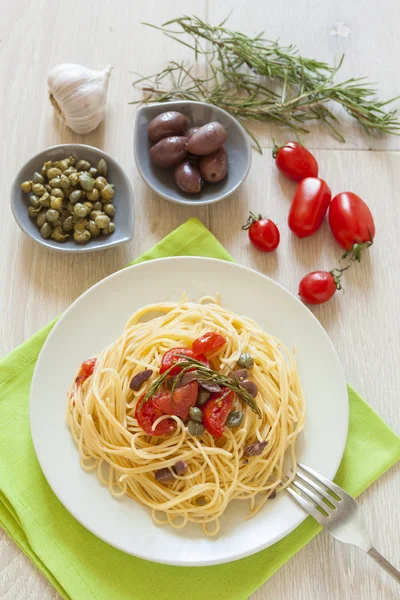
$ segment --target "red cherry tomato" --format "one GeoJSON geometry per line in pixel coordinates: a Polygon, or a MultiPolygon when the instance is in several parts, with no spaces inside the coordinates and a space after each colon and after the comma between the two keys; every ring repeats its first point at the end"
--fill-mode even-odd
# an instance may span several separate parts
{"type": "Polygon", "coordinates": [[[295,235],[300,238],[306,237],[315,233],[322,224],[331,199],[331,191],[324,180],[312,176],[302,180],[298,185],[289,211],[288,222],[290,228],[295,235]]]}
{"type": "Polygon", "coordinates": [[[261,214],[257,216],[250,212],[250,215],[246,224],[241,228],[244,230],[248,230],[250,240],[254,247],[263,252],[271,252],[277,248],[280,241],[280,233],[275,223],[271,220],[267,218],[263,218],[261,214]]]}
{"type": "Polygon", "coordinates": [[[198,385],[197,381],[192,381],[186,385],[175,390],[172,397],[170,391],[164,391],[153,397],[154,405],[165,414],[174,415],[178,416],[183,419],[188,418],[189,409],[194,406],[196,403],[198,392],[198,385]]]}
{"type": "MultiPolygon", "coordinates": [[[[203,354],[195,355],[192,349],[184,348],[173,348],[165,353],[163,357],[160,370],[160,374],[165,372],[175,364],[186,360],[180,355],[184,355],[191,358],[195,358],[197,361],[202,362],[205,366],[209,367],[209,363],[207,359],[203,354]]],[[[179,374],[182,368],[177,365],[176,367],[172,368],[169,374],[171,376],[179,374]]],[[[194,366],[193,370],[196,368],[194,366]]]]}
{"type": "Polygon", "coordinates": [[[276,145],[273,150],[273,157],[275,158],[277,167],[283,175],[290,179],[298,182],[307,177],[318,177],[318,164],[314,156],[305,148],[296,142],[287,142],[285,145],[279,148],[276,145]]]}
{"type": "Polygon", "coordinates": [[[203,408],[203,423],[208,432],[215,437],[219,438],[223,436],[224,428],[227,419],[232,407],[234,396],[234,392],[227,389],[229,388],[222,388],[221,392],[211,394],[210,398],[203,408]]]}
{"type": "Polygon", "coordinates": [[[358,196],[351,192],[342,192],[335,196],[332,201],[329,208],[329,224],[335,238],[339,245],[347,251],[351,251],[355,260],[360,260],[360,254],[362,250],[372,244],[375,233],[375,226],[373,217],[370,210],[364,201],[358,196]]]}
{"type": "Polygon", "coordinates": [[[85,361],[81,364],[80,370],[76,379],[76,381],[77,385],[81,385],[86,379],[92,375],[96,362],[97,358],[92,358],[85,361]]]}
{"type": "Polygon", "coordinates": [[[221,347],[226,344],[226,339],[222,336],[214,332],[207,332],[195,340],[192,345],[192,349],[195,357],[208,352],[213,351],[221,347]]]}
{"type": "Polygon", "coordinates": [[[338,269],[331,272],[323,271],[318,271],[312,272],[303,277],[299,285],[299,295],[304,302],[310,304],[320,304],[329,300],[335,293],[337,289],[341,289],[340,278],[342,272],[338,269]]]}
{"type": "Polygon", "coordinates": [[[155,421],[164,414],[155,404],[155,398],[149,398],[146,402],[142,403],[144,397],[142,396],[137,403],[135,413],[135,417],[139,425],[148,435],[159,436],[170,434],[176,429],[176,422],[172,419],[165,419],[159,423],[154,429],[152,428],[155,421]]]}

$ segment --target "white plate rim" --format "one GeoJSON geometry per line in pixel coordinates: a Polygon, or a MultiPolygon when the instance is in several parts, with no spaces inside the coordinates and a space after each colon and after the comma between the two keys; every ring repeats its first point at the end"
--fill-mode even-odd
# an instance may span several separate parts
{"type": "MultiPolygon", "coordinates": [[[[210,559],[199,561],[178,561],[172,558],[156,559],[145,552],[135,550],[134,553],[124,545],[108,538],[92,528],[87,526],[78,511],[66,504],[51,482],[51,475],[48,471],[43,460],[42,452],[32,424],[34,418],[32,397],[35,389],[38,376],[38,366],[42,354],[52,342],[52,339],[58,328],[68,316],[69,312],[76,303],[94,289],[100,287],[104,281],[118,277],[121,272],[131,271],[142,268],[148,263],[179,262],[183,260],[215,262],[231,267],[237,268],[265,279],[292,297],[315,323],[325,339],[336,362],[336,366],[341,373],[346,397],[347,399],[347,386],[343,369],[336,351],[331,340],[319,321],[315,316],[295,295],[273,279],[262,273],[234,262],[209,257],[195,256],[174,256],[147,260],[124,268],[113,273],[99,281],[77,297],[62,314],[50,332],[43,345],[36,362],[30,389],[30,422],[33,445],[41,469],[52,491],[70,514],[89,531],[100,539],[119,550],[145,560],[162,564],[187,567],[210,566],[232,562],[250,556],[267,548],[284,538],[297,528],[309,516],[304,512],[294,526],[283,529],[281,533],[269,539],[267,543],[262,542],[256,547],[249,551],[236,551],[233,557],[229,556],[225,559],[210,559]]],[[[348,402],[344,406],[346,418],[345,434],[338,444],[337,456],[331,477],[333,479],[338,469],[342,459],[347,439],[349,416],[348,402]]]]}

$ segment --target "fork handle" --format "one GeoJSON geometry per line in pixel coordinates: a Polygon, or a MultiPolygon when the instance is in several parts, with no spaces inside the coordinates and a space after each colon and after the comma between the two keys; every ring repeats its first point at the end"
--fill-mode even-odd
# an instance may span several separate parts
{"type": "Polygon", "coordinates": [[[366,553],[373,558],[388,574],[400,584],[400,571],[398,570],[387,560],[372,546],[366,553]]]}

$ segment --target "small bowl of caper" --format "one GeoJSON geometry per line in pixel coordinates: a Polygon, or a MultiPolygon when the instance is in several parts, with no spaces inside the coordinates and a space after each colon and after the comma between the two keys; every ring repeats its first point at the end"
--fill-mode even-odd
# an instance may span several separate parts
{"type": "Polygon", "coordinates": [[[134,218],[134,198],[130,181],[122,168],[115,160],[100,149],[81,144],[64,144],[51,147],[41,152],[29,160],[22,168],[14,180],[11,195],[11,207],[17,224],[30,238],[51,249],[70,252],[94,251],[115,246],[131,240],[133,234],[134,218]]]}

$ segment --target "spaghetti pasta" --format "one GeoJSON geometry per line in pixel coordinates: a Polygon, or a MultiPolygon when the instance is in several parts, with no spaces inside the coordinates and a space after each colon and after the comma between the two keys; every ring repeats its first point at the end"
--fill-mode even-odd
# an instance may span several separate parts
{"type": "Polygon", "coordinates": [[[180,302],[155,304],[143,307],[130,318],[121,336],[106,348],[93,360],[92,373],[83,376],[80,370],[68,393],[67,422],[78,448],[83,470],[96,470],[99,478],[114,496],[128,496],[150,508],[154,522],[180,528],[191,522],[202,524],[205,534],[214,535],[220,528],[219,520],[231,500],[250,500],[249,517],[257,513],[266,501],[290,483],[284,476],[284,455],[289,450],[295,472],[295,441],[305,422],[305,405],[294,353],[289,352],[280,341],[264,332],[253,320],[235,314],[220,305],[219,298],[205,297],[197,303],[188,302],[184,295],[180,302]],[[222,437],[216,438],[207,430],[198,437],[190,434],[185,420],[175,415],[161,415],[153,424],[153,429],[166,420],[174,425],[167,436],[150,435],[141,428],[135,416],[135,410],[159,375],[162,358],[167,351],[179,347],[190,348],[193,341],[206,332],[216,332],[225,338],[226,344],[212,353],[209,359],[213,369],[228,377],[243,352],[250,353],[254,360],[251,376],[259,391],[255,399],[261,418],[236,394],[232,408],[243,412],[243,419],[239,426],[231,428],[225,426],[222,437]],[[152,375],[136,392],[129,387],[132,378],[145,369],[152,369],[152,375]],[[174,474],[170,482],[164,483],[155,479],[155,472],[167,468],[174,474]],[[267,442],[257,456],[247,456],[244,449],[259,442],[267,442]],[[184,461],[187,469],[180,475],[172,470],[177,461],[184,461]]]}

